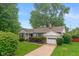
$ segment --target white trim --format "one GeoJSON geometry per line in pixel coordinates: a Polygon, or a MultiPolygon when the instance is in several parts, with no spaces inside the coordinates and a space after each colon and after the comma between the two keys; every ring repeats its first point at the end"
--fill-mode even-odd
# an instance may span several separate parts
{"type": "Polygon", "coordinates": [[[44,36],[53,35],[57,36],[61,35],[53,31],[51,31],[46,33],[45,32],[44,36]]]}
{"type": "Polygon", "coordinates": [[[26,31],[24,30],[22,30],[18,33],[26,33],[26,31]]]}

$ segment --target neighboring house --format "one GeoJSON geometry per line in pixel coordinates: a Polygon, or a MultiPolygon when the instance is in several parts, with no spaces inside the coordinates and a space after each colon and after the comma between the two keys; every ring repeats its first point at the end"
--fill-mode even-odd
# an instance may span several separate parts
{"type": "Polygon", "coordinates": [[[63,26],[59,26],[61,27],[47,27],[49,28],[43,27],[44,28],[41,27],[33,29],[25,29],[25,28],[20,31],[19,33],[21,38],[24,38],[25,40],[29,39],[34,36],[45,36],[47,39],[46,43],[51,44],[56,44],[56,38],[61,37],[62,37],[62,36],[65,32],[65,27],[63,26]]]}

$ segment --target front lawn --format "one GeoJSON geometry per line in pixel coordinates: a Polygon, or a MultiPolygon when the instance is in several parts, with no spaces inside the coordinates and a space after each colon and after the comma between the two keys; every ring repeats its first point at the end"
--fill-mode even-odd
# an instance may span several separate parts
{"type": "Polygon", "coordinates": [[[19,45],[17,50],[16,51],[16,56],[22,56],[28,53],[37,48],[41,46],[41,45],[36,44],[29,42],[19,42],[19,45]]]}
{"type": "Polygon", "coordinates": [[[79,56],[79,42],[73,42],[69,44],[64,44],[61,46],[56,47],[56,48],[52,54],[52,56],[79,56]]]}

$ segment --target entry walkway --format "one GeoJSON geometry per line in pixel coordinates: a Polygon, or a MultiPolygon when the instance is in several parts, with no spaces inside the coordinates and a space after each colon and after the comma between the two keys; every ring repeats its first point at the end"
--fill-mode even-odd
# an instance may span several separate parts
{"type": "Polygon", "coordinates": [[[50,56],[51,54],[54,50],[56,46],[57,45],[52,45],[46,44],[38,48],[27,54],[24,56],[50,56]]]}

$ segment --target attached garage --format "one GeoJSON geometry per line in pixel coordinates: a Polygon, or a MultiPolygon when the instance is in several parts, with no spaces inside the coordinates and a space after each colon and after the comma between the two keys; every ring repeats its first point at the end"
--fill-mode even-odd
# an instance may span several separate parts
{"type": "Polygon", "coordinates": [[[60,38],[60,34],[59,34],[55,32],[51,31],[52,32],[48,32],[43,35],[47,38],[47,39],[46,43],[51,44],[55,44],[56,46],[56,40],[59,36],[60,38]]]}
{"type": "Polygon", "coordinates": [[[56,44],[56,38],[47,38],[47,43],[50,44],[56,44]]]}

